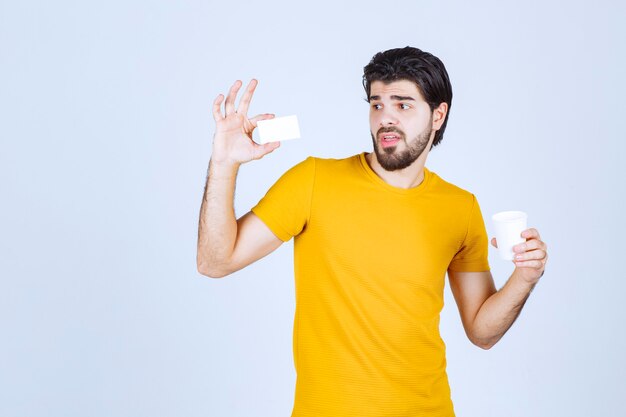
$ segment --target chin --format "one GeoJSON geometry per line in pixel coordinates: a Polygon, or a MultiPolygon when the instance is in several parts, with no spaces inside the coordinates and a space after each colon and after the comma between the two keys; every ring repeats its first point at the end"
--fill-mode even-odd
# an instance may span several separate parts
{"type": "Polygon", "coordinates": [[[397,147],[382,148],[375,146],[374,151],[377,160],[380,166],[387,171],[396,171],[405,169],[412,165],[423,153],[424,149],[419,150],[415,149],[406,149],[398,152],[397,147]]]}

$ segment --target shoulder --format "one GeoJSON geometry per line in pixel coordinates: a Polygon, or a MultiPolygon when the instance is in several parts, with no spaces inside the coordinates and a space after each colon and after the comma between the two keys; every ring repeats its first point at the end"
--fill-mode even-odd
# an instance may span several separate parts
{"type": "Polygon", "coordinates": [[[335,168],[345,166],[350,166],[359,161],[359,154],[341,158],[335,158],[319,157],[311,156],[306,159],[308,160],[312,160],[317,166],[325,168],[335,168]]]}
{"type": "Polygon", "coordinates": [[[437,194],[440,197],[446,200],[454,203],[466,209],[471,209],[476,202],[476,198],[473,193],[450,182],[444,179],[436,173],[432,171],[429,171],[431,176],[430,180],[430,188],[432,192],[437,194]]]}
{"type": "Polygon", "coordinates": [[[309,156],[294,165],[285,172],[282,176],[297,177],[307,176],[305,177],[315,176],[321,173],[338,173],[344,169],[348,169],[354,166],[355,163],[358,163],[358,155],[344,158],[326,158],[315,156],[309,156]]]}
{"type": "Polygon", "coordinates": [[[342,158],[332,158],[313,156],[308,157],[303,163],[312,165],[316,176],[323,175],[342,176],[350,172],[354,172],[354,169],[360,164],[359,159],[359,154],[342,158]]]}
{"type": "Polygon", "coordinates": [[[308,175],[315,171],[317,157],[309,156],[303,160],[302,160],[294,165],[286,171],[284,175],[298,176],[299,175],[308,175]]]}

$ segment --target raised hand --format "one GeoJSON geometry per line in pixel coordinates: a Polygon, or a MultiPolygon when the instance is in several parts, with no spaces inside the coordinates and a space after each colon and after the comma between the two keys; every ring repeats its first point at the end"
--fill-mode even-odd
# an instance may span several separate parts
{"type": "Polygon", "coordinates": [[[271,119],[275,116],[269,113],[257,115],[250,119],[246,116],[255,89],[258,83],[256,79],[252,79],[248,85],[235,111],[235,102],[237,94],[242,85],[241,81],[237,80],[231,87],[224,103],[224,113],[222,113],[221,105],[225,97],[221,94],[217,96],[213,103],[213,116],[216,122],[216,129],[213,141],[213,150],[211,158],[213,162],[238,165],[252,160],[259,159],[280,146],[280,142],[272,142],[261,145],[255,143],[252,139],[252,132],[256,127],[258,121],[271,119]]]}

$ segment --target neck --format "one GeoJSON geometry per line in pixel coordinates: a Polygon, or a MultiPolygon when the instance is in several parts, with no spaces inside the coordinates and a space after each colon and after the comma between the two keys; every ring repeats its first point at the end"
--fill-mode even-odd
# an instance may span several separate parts
{"type": "Polygon", "coordinates": [[[388,184],[398,188],[407,189],[419,186],[424,181],[424,168],[428,151],[426,151],[421,154],[419,158],[413,162],[410,166],[401,170],[391,171],[385,170],[379,163],[374,152],[371,152],[365,155],[367,162],[375,173],[388,184]]]}

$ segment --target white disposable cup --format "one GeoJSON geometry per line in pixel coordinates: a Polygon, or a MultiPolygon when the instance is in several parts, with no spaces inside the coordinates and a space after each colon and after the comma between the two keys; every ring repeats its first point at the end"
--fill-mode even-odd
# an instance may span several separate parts
{"type": "Polygon", "coordinates": [[[527,214],[520,211],[506,211],[497,213],[492,216],[492,220],[494,225],[499,255],[502,259],[509,260],[513,260],[514,254],[512,247],[527,240],[521,236],[522,232],[527,229],[527,214]]]}

